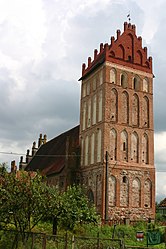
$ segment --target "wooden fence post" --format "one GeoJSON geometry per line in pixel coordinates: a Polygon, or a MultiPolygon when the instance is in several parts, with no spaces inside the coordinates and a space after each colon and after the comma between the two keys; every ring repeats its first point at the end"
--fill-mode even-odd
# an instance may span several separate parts
{"type": "Polygon", "coordinates": [[[101,248],[100,247],[100,242],[99,235],[99,231],[97,234],[97,249],[101,248]]]}
{"type": "Polygon", "coordinates": [[[67,241],[68,243],[67,238],[68,240],[67,231],[66,233],[65,238],[65,242],[64,249],[67,249],[67,241]]]}
{"type": "Polygon", "coordinates": [[[42,249],[46,249],[46,234],[43,234],[43,238],[42,249]]]}
{"type": "Polygon", "coordinates": [[[31,236],[32,236],[32,240],[31,249],[34,249],[34,233],[32,233],[31,236]]]}
{"type": "Polygon", "coordinates": [[[73,234],[72,239],[72,244],[71,248],[74,249],[75,247],[75,238],[73,234]]]}

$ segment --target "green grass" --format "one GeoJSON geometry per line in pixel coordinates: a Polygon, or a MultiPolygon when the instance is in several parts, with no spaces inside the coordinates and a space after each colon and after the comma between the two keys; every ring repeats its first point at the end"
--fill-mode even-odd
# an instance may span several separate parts
{"type": "MultiPolygon", "coordinates": [[[[116,225],[115,229],[115,231],[113,226],[103,225],[99,226],[91,224],[85,225],[79,225],[75,226],[73,232],[68,232],[68,237],[69,235],[70,239],[73,234],[75,237],[80,237],[84,238],[87,237],[91,237],[95,239],[98,236],[103,239],[111,239],[113,235],[113,231],[114,233],[114,238],[119,239],[123,239],[125,243],[125,245],[138,246],[147,246],[146,237],[147,226],[144,222],[139,222],[133,226],[127,225],[116,225]],[[139,230],[144,232],[144,240],[142,241],[137,241],[136,238],[136,234],[139,230]]],[[[0,249],[11,249],[12,247],[12,242],[14,238],[15,237],[8,234],[4,234],[1,230],[0,232],[0,249]]],[[[37,232],[49,234],[51,235],[52,233],[52,224],[49,222],[41,222],[33,231],[33,232],[37,232]]],[[[93,239],[89,240],[77,239],[77,244],[80,245],[80,243],[86,243],[89,248],[91,247],[94,240],[93,239]]],[[[55,242],[51,239],[47,241],[47,249],[51,249],[56,248],[55,246],[55,242]]],[[[40,238],[36,240],[34,249],[40,249],[42,244],[42,239],[40,238]]],[[[165,249],[165,243],[153,246],[148,246],[152,248],[156,248],[165,249]]],[[[65,236],[66,233],[67,232],[59,229],[58,231],[58,235],[65,236]]],[[[30,239],[26,246],[26,249],[32,248],[31,247],[31,242],[30,239]]],[[[18,248],[19,249],[25,249],[21,243],[21,241],[18,248]]],[[[59,247],[57,248],[64,248],[64,243],[63,241],[59,247]]],[[[105,244],[110,242],[103,241],[104,245],[105,244]]],[[[164,232],[164,229],[161,229],[162,232],[164,232]]]]}

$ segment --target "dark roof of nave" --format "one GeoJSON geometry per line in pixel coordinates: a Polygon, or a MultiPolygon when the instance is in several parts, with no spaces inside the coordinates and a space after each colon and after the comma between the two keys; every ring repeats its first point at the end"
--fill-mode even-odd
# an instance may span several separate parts
{"type": "Polygon", "coordinates": [[[79,125],[63,133],[49,141],[41,146],[34,156],[25,169],[25,170],[30,171],[35,171],[39,170],[42,174],[47,175],[52,174],[56,174],[61,172],[65,166],[66,150],[66,146],[67,138],[70,137],[74,140],[74,146],[77,147],[79,146],[79,125]]]}
{"type": "Polygon", "coordinates": [[[160,202],[159,207],[163,207],[161,208],[165,207],[166,209],[166,198],[164,199],[160,202]]]}
{"type": "Polygon", "coordinates": [[[121,31],[117,29],[117,36],[116,40],[114,36],[111,37],[111,43],[109,44],[107,43],[103,45],[103,43],[100,44],[100,51],[98,52],[96,48],[94,51],[94,56],[93,61],[91,57],[88,58],[88,63],[87,68],[85,62],[82,66],[82,77],[78,80],[82,80],[86,78],[89,74],[106,61],[107,61],[129,67],[149,73],[152,73],[152,57],[147,57],[147,47],[142,48],[142,40],[141,36],[137,37],[136,32],[136,27],[130,23],[125,22],[124,25],[124,31],[121,35],[121,31]]]}

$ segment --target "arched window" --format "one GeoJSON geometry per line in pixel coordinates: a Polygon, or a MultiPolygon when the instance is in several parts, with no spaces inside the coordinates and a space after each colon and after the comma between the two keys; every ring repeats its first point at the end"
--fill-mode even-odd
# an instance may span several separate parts
{"type": "Polygon", "coordinates": [[[83,105],[83,112],[82,116],[83,114],[82,121],[82,130],[85,130],[86,126],[86,102],[84,102],[83,105]]]}
{"type": "Polygon", "coordinates": [[[97,174],[96,181],[96,206],[98,211],[100,211],[102,200],[102,185],[101,174],[99,174],[98,176],[97,174]]]}
{"type": "Polygon", "coordinates": [[[132,183],[132,207],[140,207],[141,205],[141,183],[139,179],[137,178],[135,178],[132,183]]]}
{"type": "Polygon", "coordinates": [[[147,78],[144,78],[143,81],[143,91],[145,92],[149,92],[149,83],[147,78]]]}
{"type": "Polygon", "coordinates": [[[89,150],[89,138],[90,137],[86,136],[85,141],[85,165],[88,165],[88,161],[89,153],[88,154],[89,150]]]}
{"type": "Polygon", "coordinates": [[[121,74],[121,79],[120,77],[121,85],[123,88],[127,88],[128,82],[127,83],[128,78],[127,80],[127,75],[128,74],[125,73],[121,74]]]}
{"type": "Polygon", "coordinates": [[[98,129],[97,136],[97,162],[101,162],[101,131],[102,130],[98,129]]]}
{"type": "Polygon", "coordinates": [[[92,203],[94,203],[94,195],[92,190],[91,189],[87,191],[89,192],[87,193],[89,201],[92,203]]]}
{"type": "Polygon", "coordinates": [[[134,126],[138,126],[139,124],[139,99],[137,95],[135,93],[132,98],[132,125],[134,126]]]}
{"type": "Polygon", "coordinates": [[[125,176],[124,175],[121,179],[120,188],[120,206],[125,207],[127,207],[129,204],[129,181],[127,177],[125,176]]]}
{"type": "Polygon", "coordinates": [[[93,116],[92,123],[93,125],[96,124],[96,95],[94,95],[93,98],[93,116]]]}
{"type": "Polygon", "coordinates": [[[110,134],[110,159],[112,160],[116,160],[117,154],[117,134],[115,130],[116,129],[111,129],[110,134]]]}
{"type": "Polygon", "coordinates": [[[127,124],[129,119],[129,99],[128,94],[127,92],[123,92],[122,95],[122,104],[123,102],[122,106],[122,110],[121,113],[122,123],[123,123],[127,124]]]}
{"type": "Polygon", "coordinates": [[[139,148],[138,144],[139,146],[138,140],[138,136],[136,132],[134,132],[133,134],[132,132],[131,139],[131,160],[136,163],[138,163],[138,154],[139,148]]]}
{"type": "Polygon", "coordinates": [[[96,77],[93,79],[93,91],[97,90],[96,89],[97,82],[96,77]]]}
{"type": "Polygon", "coordinates": [[[98,111],[98,120],[99,122],[102,121],[102,90],[100,90],[99,95],[98,106],[99,104],[98,111]]]}
{"type": "Polygon", "coordinates": [[[110,71],[110,83],[111,83],[115,84],[116,82],[116,71],[113,67],[110,71]]]}
{"type": "Polygon", "coordinates": [[[82,96],[85,97],[86,95],[86,83],[82,84],[82,96]]]}
{"type": "Polygon", "coordinates": [[[149,127],[149,100],[146,96],[143,98],[142,105],[142,113],[143,127],[149,127]]]}
{"type": "Polygon", "coordinates": [[[103,70],[101,70],[99,74],[99,84],[101,85],[103,82],[103,70]]]}
{"type": "Polygon", "coordinates": [[[95,137],[94,132],[91,137],[91,164],[95,163],[94,162],[94,155],[95,141],[95,137]]]}
{"type": "Polygon", "coordinates": [[[90,127],[91,125],[91,99],[89,99],[88,104],[88,114],[87,127],[90,127]]]}
{"type": "Polygon", "coordinates": [[[121,147],[120,145],[121,159],[123,161],[128,161],[128,135],[126,131],[125,130],[121,132],[121,147]]]}
{"type": "Polygon", "coordinates": [[[133,79],[133,89],[137,91],[141,90],[140,89],[140,80],[138,76],[135,76],[133,79]]]}
{"type": "Polygon", "coordinates": [[[148,135],[145,133],[142,138],[142,163],[147,164],[148,164],[148,135]]]}
{"type": "Polygon", "coordinates": [[[109,178],[109,205],[111,206],[115,206],[116,204],[116,180],[115,176],[111,175],[109,178]]]}
{"type": "Polygon", "coordinates": [[[90,93],[90,82],[88,80],[87,85],[87,95],[91,94],[90,93]]]}
{"type": "Polygon", "coordinates": [[[144,184],[144,207],[146,208],[150,208],[152,205],[152,184],[150,180],[148,179],[147,179],[144,184]]]}
{"type": "Polygon", "coordinates": [[[110,120],[116,122],[117,122],[117,118],[118,114],[117,116],[118,104],[118,95],[116,90],[114,89],[112,89],[111,92],[111,99],[110,97],[111,101],[111,103],[110,110],[111,108],[110,115],[110,120]]]}
{"type": "Polygon", "coordinates": [[[83,165],[84,151],[84,140],[85,139],[81,138],[81,167],[83,165]]]}

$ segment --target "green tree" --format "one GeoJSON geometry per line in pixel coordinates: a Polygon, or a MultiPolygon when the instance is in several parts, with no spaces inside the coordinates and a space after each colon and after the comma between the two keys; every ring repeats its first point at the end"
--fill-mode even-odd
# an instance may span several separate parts
{"type": "Polygon", "coordinates": [[[56,206],[58,200],[59,192],[56,188],[52,188],[46,185],[42,178],[39,174],[33,174],[22,171],[16,173],[18,174],[5,172],[1,173],[0,201],[0,223],[2,227],[14,226],[16,230],[20,232],[22,240],[23,242],[25,239],[25,231],[31,231],[38,223],[38,222],[47,217],[53,211],[51,207],[56,206]]]}
{"type": "Polygon", "coordinates": [[[6,171],[2,171],[0,175],[0,225],[3,227],[7,227],[12,226],[21,233],[22,241],[26,240],[25,239],[25,231],[31,231],[40,221],[49,219],[53,219],[53,233],[56,234],[58,225],[66,230],[73,230],[76,224],[81,223],[97,222],[98,217],[95,210],[94,206],[90,204],[82,188],[78,186],[68,187],[67,191],[61,193],[56,187],[48,186],[40,174],[36,173],[30,173],[23,171],[19,171],[15,173],[9,173],[6,171]]]}
{"type": "Polygon", "coordinates": [[[67,190],[63,193],[62,198],[62,203],[61,212],[58,217],[59,221],[59,225],[66,230],[70,230],[72,231],[74,229],[75,225],[79,224],[92,223],[90,222],[96,223],[99,221],[99,217],[96,212],[96,210],[94,206],[89,200],[86,195],[85,189],[84,191],[81,186],[69,186],[67,190]]]}

